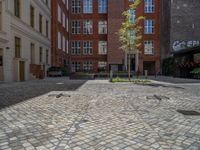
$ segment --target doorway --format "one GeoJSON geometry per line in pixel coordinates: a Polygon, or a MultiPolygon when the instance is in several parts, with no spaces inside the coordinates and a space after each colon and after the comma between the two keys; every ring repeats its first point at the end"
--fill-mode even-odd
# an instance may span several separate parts
{"type": "Polygon", "coordinates": [[[3,64],[3,49],[0,49],[0,81],[3,81],[4,79],[4,72],[3,69],[4,71],[3,64]]]}
{"type": "Polygon", "coordinates": [[[19,61],[19,80],[21,81],[25,81],[25,62],[23,61],[19,61]]]}
{"type": "Polygon", "coordinates": [[[148,70],[148,75],[155,75],[155,71],[156,73],[155,68],[155,61],[144,61],[143,63],[144,71],[147,70],[148,70]]]}
{"type": "Polygon", "coordinates": [[[135,57],[132,57],[131,60],[131,71],[135,71],[136,70],[135,65],[135,57]]]}

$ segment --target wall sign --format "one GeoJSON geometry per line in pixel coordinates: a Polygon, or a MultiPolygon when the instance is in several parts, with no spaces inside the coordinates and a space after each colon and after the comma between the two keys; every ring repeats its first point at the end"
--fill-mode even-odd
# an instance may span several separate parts
{"type": "Polygon", "coordinates": [[[177,51],[189,48],[196,47],[196,46],[200,46],[200,41],[196,40],[193,40],[189,41],[174,41],[173,46],[172,46],[174,51],[177,51]]]}

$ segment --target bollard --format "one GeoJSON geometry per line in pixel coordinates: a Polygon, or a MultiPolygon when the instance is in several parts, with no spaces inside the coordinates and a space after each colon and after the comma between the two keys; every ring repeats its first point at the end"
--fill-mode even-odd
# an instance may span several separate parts
{"type": "Polygon", "coordinates": [[[110,70],[110,82],[112,82],[113,76],[113,72],[114,71],[110,70]]]}
{"type": "Polygon", "coordinates": [[[149,78],[148,77],[148,70],[145,70],[145,79],[149,78]]]}

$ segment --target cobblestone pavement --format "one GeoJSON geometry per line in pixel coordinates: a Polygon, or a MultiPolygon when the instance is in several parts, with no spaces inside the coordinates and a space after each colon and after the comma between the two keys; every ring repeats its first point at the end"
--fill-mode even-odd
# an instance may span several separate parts
{"type": "MultiPolygon", "coordinates": [[[[194,92],[192,88],[196,89],[200,85],[187,85],[159,84],[142,86],[129,83],[110,83],[105,80],[96,80],[92,81],[88,81],[83,85],[83,81],[72,81],[83,86],[73,91],[68,91],[65,89],[58,91],[51,91],[42,95],[28,99],[6,108],[0,110],[0,150],[19,150],[23,149],[28,150],[93,150],[132,150],[136,149],[143,150],[157,150],[155,149],[178,150],[186,149],[195,150],[200,150],[200,116],[190,116],[183,115],[177,112],[178,109],[200,111],[200,96],[194,92]]],[[[30,85],[29,90],[32,90],[30,85]]]]}

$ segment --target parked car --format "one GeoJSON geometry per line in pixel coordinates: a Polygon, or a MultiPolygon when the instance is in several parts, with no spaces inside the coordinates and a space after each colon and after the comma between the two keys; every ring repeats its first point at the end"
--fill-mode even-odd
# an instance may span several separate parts
{"type": "Polygon", "coordinates": [[[50,67],[47,72],[47,75],[50,77],[61,77],[62,75],[62,71],[61,67],[50,67]]]}

